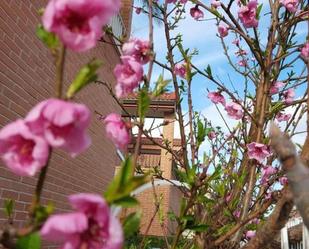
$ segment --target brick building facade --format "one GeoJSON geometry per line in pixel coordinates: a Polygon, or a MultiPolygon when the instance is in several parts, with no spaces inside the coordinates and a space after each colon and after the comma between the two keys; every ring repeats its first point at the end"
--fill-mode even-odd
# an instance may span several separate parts
{"type": "MultiPolygon", "coordinates": [[[[41,22],[37,11],[46,5],[47,0],[0,0],[0,128],[14,120],[24,117],[31,108],[39,102],[54,95],[54,83],[55,70],[50,53],[38,39],[35,34],[36,26],[41,22]]],[[[43,204],[52,200],[58,211],[66,211],[70,208],[67,202],[67,195],[78,192],[91,192],[102,193],[114,174],[114,169],[119,160],[114,145],[105,137],[102,122],[93,114],[89,132],[92,138],[92,146],[85,152],[73,160],[66,154],[61,151],[55,150],[52,156],[42,198],[43,204]]],[[[22,226],[26,217],[37,178],[19,177],[9,172],[0,161],[0,224],[6,221],[2,209],[5,199],[11,198],[16,200],[14,215],[15,226],[22,226]]],[[[96,48],[84,53],[79,54],[68,51],[66,60],[64,81],[66,88],[81,66],[95,57],[103,60],[104,64],[99,72],[99,78],[112,84],[116,83],[112,72],[114,67],[120,61],[118,49],[106,43],[100,43],[96,48]]],[[[119,108],[103,86],[92,84],[76,98],[76,102],[84,102],[94,114],[96,110],[104,115],[111,112],[120,112],[119,108]]],[[[131,1],[124,1],[124,8],[121,12],[125,18],[125,30],[130,31],[131,9],[131,1]]],[[[114,20],[112,25],[123,25],[119,17],[114,20]]],[[[113,40],[109,37],[105,36],[106,40],[112,44],[113,40]]]]}

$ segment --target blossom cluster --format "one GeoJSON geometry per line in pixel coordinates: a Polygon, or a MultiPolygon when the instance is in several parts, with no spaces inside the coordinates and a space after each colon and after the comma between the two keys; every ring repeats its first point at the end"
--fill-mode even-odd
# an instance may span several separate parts
{"type": "Polygon", "coordinates": [[[217,104],[221,104],[224,106],[228,116],[233,119],[238,120],[243,118],[244,114],[243,108],[240,104],[233,101],[229,103],[226,103],[226,101],[224,97],[220,91],[216,91],[218,92],[210,92],[208,93],[208,97],[213,103],[217,104]]]}
{"type": "MultiPolygon", "coordinates": [[[[294,100],[295,96],[295,92],[294,88],[290,88],[285,91],[282,92],[283,102],[288,105],[292,103],[294,100]]],[[[271,95],[280,94],[280,90],[284,87],[286,86],[286,84],[280,81],[276,81],[275,84],[274,82],[270,88],[269,92],[271,95]]]]}
{"type": "Polygon", "coordinates": [[[301,56],[304,60],[308,61],[309,59],[309,42],[308,40],[301,49],[301,56]]]}
{"type": "MultiPolygon", "coordinates": [[[[239,8],[238,12],[238,16],[241,22],[245,28],[257,28],[259,23],[258,16],[258,4],[257,0],[250,0],[245,4],[242,2],[238,0],[237,2],[240,8],[239,8]]],[[[299,4],[299,0],[280,0],[281,5],[282,5],[286,8],[288,12],[292,13],[296,12],[299,4]]],[[[196,20],[200,20],[204,18],[204,14],[202,10],[201,11],[198,4],[196,5],[190,9],[190,15],[196,20]]],[[[211,7],[215,9],[216,9],[221,6],[221,4],[220,0],[212,0],[211,3],[211,7]]],[[[175,4],[179,2],[179,3],[183,4],[187,3],[187,0],[166,0],[166,3],[170,4],[171,3],[175,4]]],[[[221,35],[220,29],[221,29],[221,31],[224,26],[219,27],[219,32],[221,37],[225,37],[221,35]]]]}
{"type": "Polygon", "coordinates": [[[280,3],[286,8],[288,12],[293,13],[295,13],[297,10],[297,8],[299,4],[298,0],[280,0],[280,3]]]}
{"type": "Polygon", "coordinates": [[[174,70],[174,74],[180,77],[185,79],[187,74],[187,67],[186,63],[178,63],[177,65],[176,63],[174,70]]]}
{"type": "Polygon", "coordinates": [[[84,105],[65,101],[57,99],[48,99],[36,105],[28,114],[25,119],[21,119],[9,124],[0,130],[0,154],[9,169],[16,174],[22,176],[33,176],[39,170],[45,166],[48,160],[51,147],[62,149],[67,152],[72,156],[76,156],[89,147],[91,141],[86,132],[90,122],[90,110],[84,105]]]}
{"type": "Polygon", "coordinates": [[[264,144],[255,142],[253,142],[247,145],[248,152],[248,155],[250,159],[254,159],[260,163],[262,163],[265,159],[266,158],[271,155],[270,150],[268,146],[264,144]]]}
{"type": "Polygon", "coordinates": [[[90,1],[86,0],[78,0],[80,1],[72,0],[50,0],[46,8],[42,19],[44,27],[47,31],[55,33],[60,39],[64,45],[76,52],[81,52],[86,51],[94,47],[102,35],[103,26],[108,24],[111,17],[115,15],[120,9],[120,0],[94,0],[90,1]]]}
{"type": "Polygon", "coordinates": [[[116,65],[114,72],[115,76],[117,80],[117,84],[115,89],[117,98],[123,97],[133,92],[134,89],[137,88],[143,77],[143,65],[149,62],[150,56],[150,45],[148,41],[144,41],[137,39],[132,38],[127,42],[123,44],[122,50],[123,54],[121,57],[121,64],[116,65]]]}
{"type": "MultiPolygon", "coordinates": [[[[123,44],[122,49],[121,63],[116,65],[114,72],[117,82],[115,89],[116,95],[119,98],[124,97],[133,92],[139,85],[143,78],[143,66],[149,62],[151,54],[151,51],[149,42],[134,38],[132,38],[127,42],[123,44]]],[[[115,113],[111,113],[105,117],[104,121],[106,133],[107,135],[119,149],[125,149],[128,144],[129,144],[130,140],[129,128],[126,122],[122,120],[121,116],[115,113]]]]}
{"type": "Polygon", "coordinates": [[[104,120],[105,128],[107,137],[111,139],[116,146],[118,148],[124,150],[127,146],[131,140],[129,132],[128,126],[122,119],[120,115],[115,113],[110,113],[104,120]]]}
{"type": "Polygon", "coordinates": [[[122,248],[123,240],[123,232],[120,223],[113,215],[104,199],[100,195],[87,193],[81,193],[69,196],[69,201],[71,205],[76,211],[69,213],[52,215],[45,223],[42,228],[40,233],[46,240],[55,241],[63,243],[61,248],[72,249],[82,248],[101,249],[118,249],[122,248]]]}
{"type": "Polygon", "coordinates": [[[245,5],[241,5],[241,6],[238,12],[238,16],[240,20],[245,28],[254,28],[258,27],[257,10],[257,8],[258,4],[256,0],[251,0],[245,5]]]}
{"type": "MultiPolygon", "coordinates": [[[[226,103],[226,101],[224,97],[220,91],[218,92],[209,92],[208,97],[213,103],[218,104],[222,104],[225,108],[229,117],[236,120],[242,119],[244,115],[244,112],[242,106],[234,101],[229,103],[226,103]]],[[[288,105],[292,103],[295,97],[295,90],[292,88],[288,89],[282,93],[284,103],[288,105]]],[[[269,91],[271,95],[278,94],[281,88],[285,86],[285,83],[278,81],[271,86],[269,91]]],[[[291,114],[286,114],[282,112],[280,112],[276,115],[276,119],[278,122],[287,121],[291,118],[291,114]]]]}

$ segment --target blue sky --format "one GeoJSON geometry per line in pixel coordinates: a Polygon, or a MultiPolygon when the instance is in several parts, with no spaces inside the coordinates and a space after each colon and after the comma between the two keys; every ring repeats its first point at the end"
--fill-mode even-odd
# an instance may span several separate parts
{"type": "MultiPolygon", "coordinates": [[[[201,69],[205,68],[210,64],[214,75],[218,77],[231,89],[230,79],[237,90],[243,89],[243,78],[234,72],[223,53],[222,46],[220,40],[217,36],[217,28],[215,20],[211,20],[198,22],[191,18],[189,14],[189,9],[194,6],[192,3],[187,3],[186,10],[186,19],[181,21],[178,27],[173,34],[181,33],[183,36],[183,44],[185,48],[195,48],[199,51],[198,55],[193,57],[192,62],[201,69]]],[[[217,89],[212,83],[204,78],[198,76],[194,78],[193,87],[193,102],[196,110],[202,112],[206,115],[211,115],[213,123],[217,125],[223,125],[222,121],[219,115],[215,115],[216,110],[214,106],[207,98],[207,89],[212,90],[217,89]]],[[[154,34],[154,38],[156,58],[160,61],[165,63],[166,47],[163,25],[155,25],[154,34]]],[[[131,36],[139,38],[148,39],[148,20],[145,14],[136,15],[134,12],[132,31],[131,36]]],[[[263,4],[263,8],[261,14],[261,19],[259,23],[259,32],[261,36],[262,46],[266,44],[267,38],[267,29],[269,22],[269,15],[266,14],[269,12],[268,1],[264,0],[258,2],[263,4]]],[[[231,56],[236,64],[237,60],[233,53],[237,51],[236,47],[231,43],[235,38],[234,34],[230,33],[225,39],[229,47],[231,56]]],[[[305,23],[298,26],[297,33],[297,40],[304,43],[307,32],[307,27],[305,23]]],[[[157,79],[158,75],[162,73],[162,69],[155,66],[152,79],[157,79]]],[[[298,71],[303,65],[303,61],[295,65],[295,71],[298,71]]],[[[297,89],[297,95],[302,95],[304,91],[304,87],[297,89]]],[[[164,75],[166,79],[171,78],[166,71],[164,75]]],[[[205,14],[206,19],[213,18],[209,14],[205,14]]],[[[140,1],[136,1],[135,6],[141,6],[140,1]]],[[[210,0],[202,1],[210,6],[210,0]]],[[[236,121],[229,120],[232,124],[236,124],[236,121]]],[[[235,6],[234,13],[237,11],[235,6]]],[[[254,90],[252,85],[251,90],[254,90]]],[[[245,45],[243,48],[246,49],[245,45]]]]}

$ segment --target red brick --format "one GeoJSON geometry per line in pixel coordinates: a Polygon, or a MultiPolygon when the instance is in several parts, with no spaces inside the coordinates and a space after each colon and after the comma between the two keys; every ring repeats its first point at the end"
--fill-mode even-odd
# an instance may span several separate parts
{"type": "MultiPolygon", "coordinates": [[[[27,0],[23,1],[11,0],[2,0],[0,4],[0,128],[18,118],[23,118],[31,108],[40,101],[54,96],[55,69],[52,56],[35,34],[36,25],[40,22],[40,18],[36,12],[38,8],[44,7],[48,0],[27,0]]],[[[89,132],[93,140],[91,148],[74,159],[62,151],[56,150],[51,159],[42,197],[42,203],[46,204],[50,201],[54,202],[57,211],[67,211],[71,208],[66,199],[69,194],[80,192],[93,192],[102,193],[113,176],[117,158],[114,147],[104,135],[102,123],[97,121],[94,116],[89,132]]],[[[15,216],[16,220],[16,227],[24,226],[37,179],[38,178],[18,177],[8,171],[1,161],[0,163],[0,205],[6,197],[17,199],[15,216]]],[[[98,74],[113,85],[115,81],[112,70],[119,61],[118,51],[110,45],[101,44],[96,48],[84,54],[74,54],[68,50],[66,64],[66,73],[64,79],[66,89],[81,67],[95,56],[102,59],[106,62],[98,74]]],[[[119,108],[103,87],[96,85],[91,85],[83,92],[77,96],[75,100],[87,104],[91,112],[98,111],[104,114],[111,112],[120,112],[119,108]]],[[[4,217],[0,215],[0,225],[4,222],[4,217]]]]}

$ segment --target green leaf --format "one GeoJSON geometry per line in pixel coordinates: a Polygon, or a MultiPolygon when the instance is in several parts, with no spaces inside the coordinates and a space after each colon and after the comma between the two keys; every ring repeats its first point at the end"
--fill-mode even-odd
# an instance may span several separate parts
{"type": "Polygon", "coordinates": [[[141,120],[143,121],[145,117],[147,111],[150,104],[150,100],[147,89],[145,86],[144,88],[142,88],[139,94],[138,101],[138,113],[141,120]]]}
{"type": "Polygon", "coordinates": [[[212,75],[212,71],[210,65],[208,65],[205,71],[207,74],[209,78],[213,78],[212,75]]]}
{"type": "Polygon", "coordinates": [[[135,233],[138,232],[140,224],[141,218],[141,212],[134,212],[136,213],[132,213],[127,217],[126,218],[123,224],[123,228],[124,232],[126,238],[129,237],[135,233]]]}
{"type": "Polygon", "coordinates": [[[242,172],[242,174],[236,178],[236,182],[239,187],[243,186],[244,183],[246,179],[247,174],[244,170],[244,172],[242,172]]]}
{"type": "Polygon", "coordinates": [[[187,180],[187,176],[185,172],[181,169],[179,169],[175,167],[173,170],[174,174],[175,172],[176,179],[180,181],[181,182],[188,182],[187,180]]]}
{"type": "Polygon", "coordinates": [[[197,146],[199,146],[205,139],[205,131],[203,123],[199,120],[198,119],[197,126],[198,130],[197,135],[197,146]]]}
{"type": "Polygon", "coordinates": [[[130,158],[127,158],[122,164],[121,168],[108,187],[107,190],[104,195],[107,202],[111,204],[116,202],[119,201],[125,197],[129,197],[132,191],[133,191],[148,181],[148,176],[147,174],[134,176],[134,166],[130,158]]]}
{"type": "Polygon", "coordinates": [[[160,75],[157,81],[154,89],[152,93],[153,96],[156,97],[157,97],[166,92],[168,90],[166,89],[167,85],[172,81],[170,80],[164,80],[162,75],[160,75]]]}
{"type": "Polygon", "coordinates": [[[187,227],[185,228],[187,229],[198,232],[203,232],[207,231],[207,230],[209,227],[209,225],[205,224],[197,224],[199,225],[195,225],[187,227]]]}
{"type": "Polygon", "coordinates": [[[131,158],[126,158],[126,159],[122,164],[120,169],[115,177],[108,187],[106,192],[105,193],[105,197],[107,201],[111,201],[116,197],[112,196],[117,193],[125,184],[129,179],[133,177],[134,173],[134,170],[131,158]]]}
{"type": "Polygon", "coordinates": [[[67,92],[66,96],[70,99],[84,87],[97,79],[97,72],[98,68],[102,65],[102,62],[98,60],[93,59],[93,60],[83,67],[80,70],[71,84],[67,92]]]}
{"type": "Polygon", "coordinates": [[[230,203],[230,205],[232,209],[236,209],[237,205],[238,207],[239,202],[239,198],[234,198],[230,203]]]}
{"type": "Polygon", "coordinates": [[[232,156],[233,158],[237,158],[238,156],[238,151],[235,149],[233,149],[232,152],[232,156]]]}
{"type": "Polygon", "coordinates": [[[37,14],[38,12],[39,16],[43,16],[45,9],[46,8],[42,8],[38,9],[37,14]]]}
{"type": "Polygon", "coordinates": [[[205,192],[202,196],[202,194],[198,195],[197,200],[198,202],[211,205],[216,203],[216,201],[212,200],[214,199],[208,198],[209,197],[205,196],[205,192]]]}
{"type": "Polygon", "coordinates": [[[213,8],[212,13],[219,18],[222,18],[222,16],[215,8],[214,10],[213,8]]]}
{"type": "Polygon", "coordinates": [[[177,215],[172,211],[168,211],[167,215],[169,220],[173,221],[177,221],[178,219],[177,215]]]}
{"type": "Polygon", "coordinates": [[[41,223],[45,221],[53,212],[54,211],[54,207],[52,203],[48,203],[48,205],[46,206],[39,206],[35,208],[34,215],[35,219],[37,223],[41,223]]]}
{"type": "Polygon", "coordinates": [[[51,49],[55,49],[59,44],[59,41],[56,35],[53,33],[46,31],[42,25],[39,25],[36,30],[36,34],[39,39],[49,48],[51,49]]]}
{"type": "Polygon", "coordinates": [[[22,237],[17,240],[16,247],[18,249],[40,249],[41,247],[41,239],[39,235],[39,233],[32,233],[32,234],[22,237]]]}
{"type": "Polygon", "coordinates": [[[187,173],[187,179],[189,184],[192,185],[194,184],[196,179],[197,165],[193,165],[192,167],[188,168],[187,173]]]}
{"type": "Polygon", "coordinates": [[[181,199],[180,207],[180,211],[179,214],[180,212],[180,217],[183,215],[187,204],[187,200],[184,198],[181,199]]]}
{"type": "Polygon", "coordinates": [[[215,233],[216,236],[219,236],[226,233],[226,232],[230,230],[233,225],[234,227],[234,224],[232,223],[228,224],[227,224],[222,227],[219,228],[215,233]]]}
{"type": "Polygon", "coordinates": [[[193,215],[189,214],[183,216],[183,220],[190,221],[194,221],[195,219],[193,215]]]}
{"type": "Polygon", "coordinates": [[[259,21],[260,17],[260,13],[262,9],[263,5],[264,4],[260,4],[257,9],[256,16],[256,17],[259,21]]]}
{"type": "Polygon", "coordinates": [[[5,215],[9,218],[11,218],[13,213],[14,207],[15,205],[14,200],[10,199],[6,199],[8,200],[5,200],[4,205],[4,209],[5,215]]]}
{"type": "Polygon", "coordinates": [[[219,180],[221,178],[222,170],[221,166],[217,166],[213,174],[208,178],[208,182],[210,182],[214,180],[219,180]]]}
{"type": "Polygon", "coordinates": [[[138,200],[135,198],[131,196],[128,196],[121,198],[115,201],[114,204],[120,206],[127,208],[132,207],[133,207],[139,204],[138,200]]]}
{"type": "Polygon", "coordinates": [[[269,112],[272,114],[270,115],[273,115],[282,110],[284,106],[284,105],[283,103],[278,101],[271,105],[269,112]]]}

